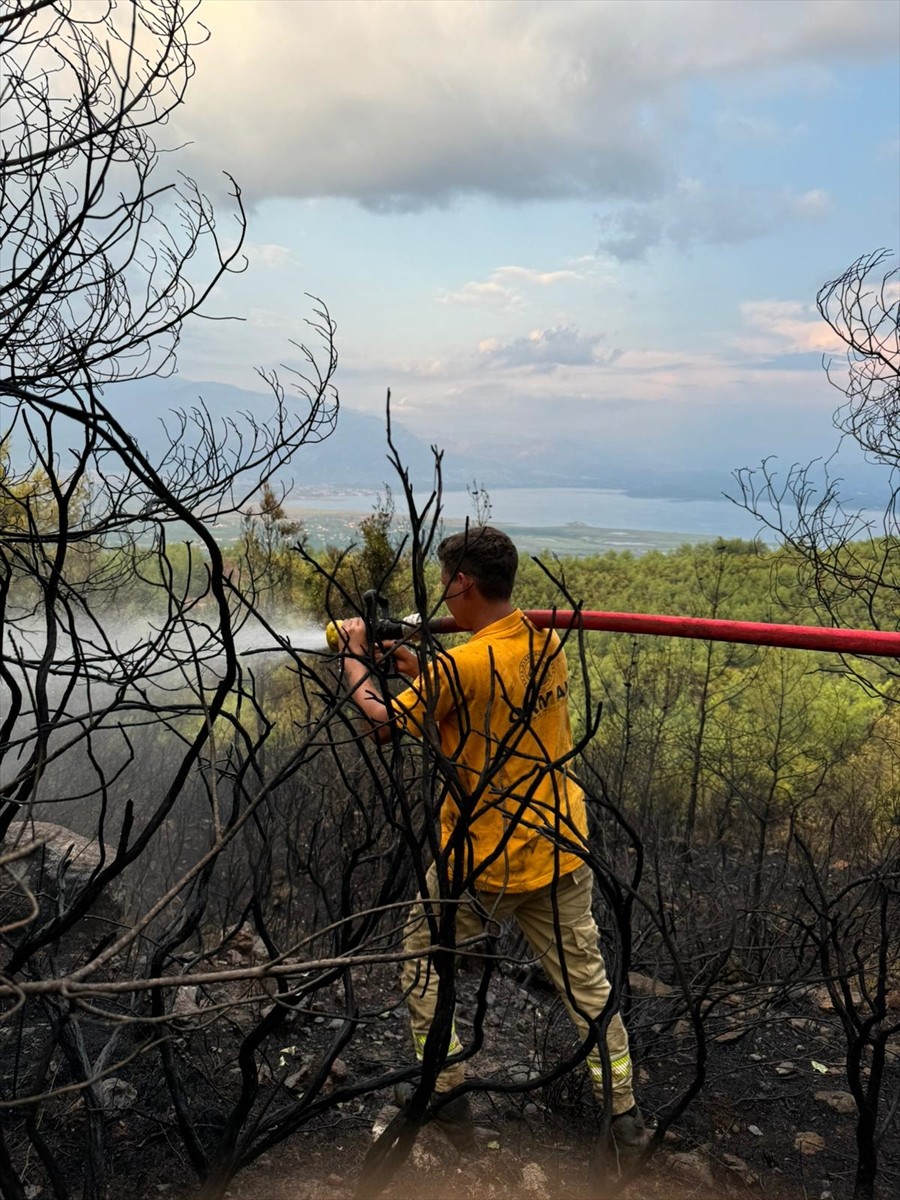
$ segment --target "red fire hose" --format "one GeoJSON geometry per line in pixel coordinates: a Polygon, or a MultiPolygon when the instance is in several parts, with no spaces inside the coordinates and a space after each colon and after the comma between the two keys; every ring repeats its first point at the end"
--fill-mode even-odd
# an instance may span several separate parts
{"type": "MultiPolygon", "coordinates": [[[[577,629],[659,635],[817,650],[824,650],[850,654],[900,657],[900,632],[861,630],[686,617],[583,610],[550,610],[526,610],[525,615],[537,628],[577,629]]],[[[452,618],[437,618],[429,622],[429,627],[436,633],[464,632],[452,618]]]]}

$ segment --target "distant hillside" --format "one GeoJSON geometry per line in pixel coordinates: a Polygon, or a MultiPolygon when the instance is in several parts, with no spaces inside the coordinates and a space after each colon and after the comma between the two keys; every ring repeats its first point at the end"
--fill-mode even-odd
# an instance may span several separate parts
{"type": "MultiPolygon", "coordinates": [[[[657,455],[632,432],[598,443],[588,430],[582,438],[562,426],[552,443],[530,439],[527,430],[511,429],[503,448],[473,436],[447,447],[443,463],[444,486],[461,490],[475,480],[490,490],[505,487],[595,487],[620,490],[631,496],[680,500],[713,499],[737,492],[732,467],[758,465],[758,459],[736,447],[721,447],[718,458],[712,462],[677,445],[657,455]]],[[[216,420],[240,420],[240,413],[250,413],[261,422],[274,412],[274,398],[264,390],[247,390],[219,382],[154,379],[121,383],[108,388],[105,397],[118,418],[152,458],[161,456],[166,444],[163,421],[173,427],[172,410],[193,408],[202,400],[216,420]]],[[[298,487],[324,487],[378,491],[387,483],[394,487],[397,479],[387,460],[384,419],[341,407],[336,432],[321,443],[302,447],[281,476],[298,487]]],[[[884,472],[864,462],[856,446],[846,446],[830,470],[844,480],[841,493],[850,504],[880,508],[886,495],[884,472]]],[[[394,420],[393,433],[399,452],[417,487],[429,486],[434,473],[430,445],[394,420]]],[[[778,472],[783,480],[792,460],[782,458],[778,472]]],[[[813,475],[821,479],[821,463],[813,475]]]]}
{"type": "MultiPolygon", "coordinates": [[[[222,383],[155,379],[122,383],[108,389],[106,397],[116,415],[151,457],[160,455],[167,443],[163,423],[172,426],[171,411],[179,409],[188,410],[203,402],[215,420],[240,419],[240,414],[248,413],[261,422],[275,411],[272,393],[246,390],[222,383]]],[[[323,441],[300,448],[284,475],[300,486],[329,486],[380,489],[385,482],[395,485],[395,475],[387,460],[388,451],[383,420],[341,407],[335,432],[323,441]]],[[[392,425],[393,439],[416,484],[428,482],[433,474],[433,458],[429,447],[394,421],[392,425]]],[[[289,391],[285,402],[292,404],[289,391]]]]}

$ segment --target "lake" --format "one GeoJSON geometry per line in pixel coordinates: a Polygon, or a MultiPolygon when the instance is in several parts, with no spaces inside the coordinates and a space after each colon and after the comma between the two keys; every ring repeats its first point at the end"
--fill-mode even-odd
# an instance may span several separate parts
{"type": "MultiPolygon", "coordinates": [[[[490,491],[491,522],[511,531],[563,530],[576,525],[588,528],[567,530],[573,538],[589,538],[589,532],[602,534],[602,545],[621,545],[622,549],[633,543],[647,549],[647,534],[656,533],[666,535],[651,544],[673,545],[683,541],[705,540],[720,537],[762,538],[774,541],[750,515],[726,499],[677,501],[657,498],[632,497],[618,490],[582,488],[500,488],[490,491]]],[[[366,491],[326,493],[319,489],[293,494],[285,507],[292,517],[303,518],[313,533],[318,517],[345,517],[348,527],[357,523],[350,518],[371,512],[378,496],[366,491]]],[[[443,497],[443,518],[448,525],[455,525],[475,516],[472,499],[467,491],[447,491],[443,497]]],[[[399,518],[402,514],[400,498],[395,497],[399,518]]]]}
{"type": "MultiPolygon", "coordinates": [[[[611,550],[627,550],[638,555],[652,549],[670,550],[686,542],[709,541],[718,537],[754,539],[776,544],[776,536],[730,500],[680,500],[634,497],[613,489],[575,488],[498,488],[490,492],[491,522],[509,531],[521,551],[531,554],[547,551],[563,555],[585,555],[611,550]]],[[[289,519],[302,521],[310,548],[317,549],[329,544],[342,547],[359,542],[358,523],[371,513],[378,497],[373,491],[308,488],[294,491],[283,505],[289,519]]],[[[447,532],[452,532],[475,514],[472,499],[467,491],[447,491],[443,497],[443,519],[447,532]]],[[[239,518],[227,517],[215,529],[222,544],[232,543],[240,534],[239,518]]],[[[404,529],[402,498],[395,495],[397,511],[395,529],[404,529]]],[[[423,505],[428,496],[424,491],[415,493],[423,505]]]]}

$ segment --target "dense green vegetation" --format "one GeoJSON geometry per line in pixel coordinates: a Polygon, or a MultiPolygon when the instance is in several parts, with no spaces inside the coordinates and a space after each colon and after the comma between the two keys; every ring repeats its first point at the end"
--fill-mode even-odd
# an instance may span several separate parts
{"type": "MultiPolygon", "coordinates": [[[[900,823],[900,723],[896,702],[900,693],[890,660],[843,660],[835,654],[658,637],[592,633],[569,639],[575,720],[581,729],[601,704],[599,733],[587,753],[625,809],[667,837],[686,842],[717,840],[732,834],[760,855],[797,819],[823,828],[837,818],[849,851],[900,823]]],[[[586,608],[797,624],[834,624],[804,580],[805,564],[795,551],[736,540],[720,541],[638,556],[625,552],[558,560],[523,559],[514,600],[523,608],[580,605],[586,608]]],[[[396,614],[408,613],[414,604],[402,543],[393,549],[389,506],[381,507],[364,526],[361,544],[343,551],[331,547],[313,557],[298,553],[287,536],[262,539],[248,521],[243,547],[235,547],[235,560],[261,582],[265,608],[283,621],[303,616],[318,624],[356,608],[368,587],[386,593],[396,614]]],[[[841,599],[839,614],[845,627],[893,627],[893,599],[900,584],[900,564],[894,563],[874,608],[850,592],[841,599]]],[[[848,560],[878,562],[881,545],[857,542],[842,551],[848,560]]],[[[439,600],[437,568],[429,562],[425,572],[434,604],[439,600]]]]}
{"type": "MultiPolygon", "coordinates": [[[[752,847],[758,861],[796,821],[825,829],[835,823],[847,853],[860,852],[900,823],[900,688],[890,660],[844,660],[834,654],[668,638],[593,633],[569,638],[574,719],[580,732],[602,708],[598,735],[586,749],[587,766],[596,768],[619,803],[649,830],[687,846],[733,838],[752,847]]],[[[727,539],[636,556],[624,551],[577,558],[523,558],[514,599],[524,608],[570,607],[787,623],[895,627],[900,564],[874,539],[845,545],[839,551],[848,583],[842,594],[833,588],[827,610],[808,582],[808,562],[797,550],[727,539]],[[852,578],[878,568],[882,585],[871,597],[853,589],[852,578]]],[[[393,531],[393,501],[388,493],[361,527],[358,545],[307,552],[301,525],[288,520],[278,497],[267,484],[258,505],[243,519],[241,539],[226,552],[231,579],[255,599],[256,611],[276,629],[305,623],[322,625],[334,616],[358,611],[367,588],[384,593],[397,616],[414,609],[410,563],[402,537],[393,531]]],[[[101,547],[87,539],[71,546],[73,600],[82,591],[123,621],[152,615],[175,594],[200,619],[206,599],[206,563],[190,543],[142,549],[135,541],[101,547]]],[[[60,499],[42,474],[5,486],[4,524],[35,533],[25,553],[46,555],[39,527],[54,527],[60,499]]],[[[289,678],[272,663],[271,695],[296,716],[289,678]]],[[[11,588],[9,604],[29,608],[37,598],[23,560],[20,583],[11,588]]],[[[438,571],[433,560],[423,566],[430,597],[439,606],[438,571]]],[[[90,506],[90,496],[79,494],[75,513],[90,506]]]]}
{"type": "MultiPolygon", "coordinates": [[[[845,838],[873,835],[900,821],[896,755],[875,748],[896,746],[898,686],[885,661],[844,663],[836,654],[676,639],[588,634],[577,651],[584,655],[593,702],[604,705],[598,738],[592,749],[594,759],[626,809],[651,821],[667,836],[691,842],[699,830],[713,842],[736,830],[762,853],[774,831],[798,819],[826,824],[832,815],[846,819],[845,838]],[[867,778],[866,814],[860,821],[858,786],[862,774],[867,778]]],[[[635,558],[624,553],[558,563],[558,577],[572,601],[590,608],[799,624],[832,624],[803,583],[802,567],[795,552],[739,542],[720,542],[635,558]]],[[[521,603],[540,608],[560,601],[557,585],[534,563],[525,563],[517,595],[521,603]]],[[[840,612],[846,626],[871,627],[872,614],[848,595],[840,612]]],[[[889,628],[890,580],[886,579],[880,623],[889,628]]],[[[856,544],[852,553],[877,557],[879,547],[856,544]]]]}

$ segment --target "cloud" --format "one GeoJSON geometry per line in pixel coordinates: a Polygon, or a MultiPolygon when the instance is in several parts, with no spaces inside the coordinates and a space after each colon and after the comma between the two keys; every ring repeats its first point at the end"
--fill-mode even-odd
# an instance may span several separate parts
{"type": "Polygon", "coordinates": [[[560,366],[590,366],[614,362],[620,351],[604,349],[602,336],[585,334],[572,326],[559,326],[551,328],[534,330],[526,336],[507,341],[489,339],[482,342],[478,348],[481,361],[490,366],[525,368],[546,372],[560,366]]]}
{"type": "Polygon", "coordinates": [[[257,306],[251,306],[246,316],[246,320],[251,327],[258,329],[280,330],[290,334],[297,334],[300,322],[295,314],[286,312],[282,310],[273,310],[257,306]]]}
{"type": "Polygon", "coordinates": [[[671,243],[683,249],[696,245],[742,243],[767,234],[790,221],[816,219],[829,212],[830,202],[827,192],[817,188],[799,192],[786,188],[776,190],[745,187],[711,187],[697,179],[682,179],[670,195],[652,203],[626,205],[617,212],[601,219],[599,250],[622,262],[643,259],[649,250],[664,243],[671,243]]]}
{"type": "Polygon", "coordinates": [[[831,328],[821,317],[814,305],[793,301],[763,300],[741,304],[741,315],[750,332],[736,339],[736,346],[746,353],[758,356],[779,356],[795,354],[830,354],[847,349],[831,328]]]}
{"type": "Polygon", "coordinates": [[[290,248],[274,243],[260,243],[249,241],[244,243],[243,250],[251,265],[261,265],[269,269],[278,269],[288,266],[298,265],[293,253],[290,248]]]}
{"type": "Polygon", "coordinates": [[[801,217],[817,217],[825,214],[831,209],[830,198],[825,190],[816,188],[798,194],[788,191],[783,193],[781,198],[786,212],[801,217]]]}
{"type": "MultiPolygon", "coordinates": [[[[753,461],[771,451],[807,458],[820,435],[830,439],[833,396],[819,365],[806,370],[779,370],[743,359],[655,350],[625,352],[608,363],[591,361],[590,339],[576,340],[570,361],[545,371],[527,361],[530,355],[564,358],[565,354],[543,348],[550,341],[543,330],[528,348],[523,342],[487,345],[472,363],[448,362],[442,377],[404,376],[397,368],[390,374],[395,396],[405,399],[397,418],[423,440],[448,448],[448,465],[457,453],[478,451],[485,462],[493,462],[498,477],[514,469],[516,456],[532,448],[537,457],[558,470],[562,460],[552,447],[563,437],[578,445],[583,456],[597,455],[598,464],[622,465],[632,457],[654,456],[664,462],[703,465],[753,461]],[[790,449],[784,443],[789,430],[795,431],[790,449]],[[488,365],[483,355],[495,356],[488,365]]],[[[362,377],[342,391],[348,406],[380,411],[369,399],[376,391],[362,377]]]]}
{"type": "Polygon", "coordinates": [[[494,274],[495,278],[529,285],[548,286],[560,282],[576,280],[582,278],[580,273],[570,269],[563,269],[543,272],[528,268],[516,266],[505,266],[498,269],[494,274]]]}
{"type": "Polygon", "coordinates": [[[494,279],[480,282],[472,280],[453,292],[439,291],[435,298],[438,303],[513,311],[524,307],[524,299],[518,292],[494,279]]]}
{"type": "Polygon", "coordinates": [[[728,140],[744,142],[774,143],[788,140],[804,132],[803,126],[795,126],[788,130],[771,117],[724,110],[718,113],[715,118],[715,125],[721,135],[728,140]]]}
{"type": "Polygon", "coordinates": [[[757,0],[733,0],[728,5],[632,0],[628,3],[459,3],[455,0],[368,0],[364,2],[265,3],[260,0],[206,0],[199,15],[212,32],[209,43],[196,49],[197,72],[184,103],[173,116],[174,137],[191,142],[187,162],[201,174],[230,168],[241,180],[249,197],[347,197],[374,209],[410,209],[448,203],[463,194],[519,200],[576,197],[636,200],[662,194],[673,175],[691,85],[782,67],[789,80],[801,65],[888,55],[896,43],[893,1],[799,0],[778,7],[778,21],[761,21],[757,0]]]}
{"type": "Polygon", "coordinates": [[[435,297],[438,303],[460,305],[497,310],[515,311],[526,307],[526,298],[520,289],[549,287],[558,283],[576,281],[585,277],[582,273],[568,268],[549,271],[540,271],[525,267],[511,265],[498,268],[485,281],[470,281],[454,291],[440,290],[435,297]]]}

